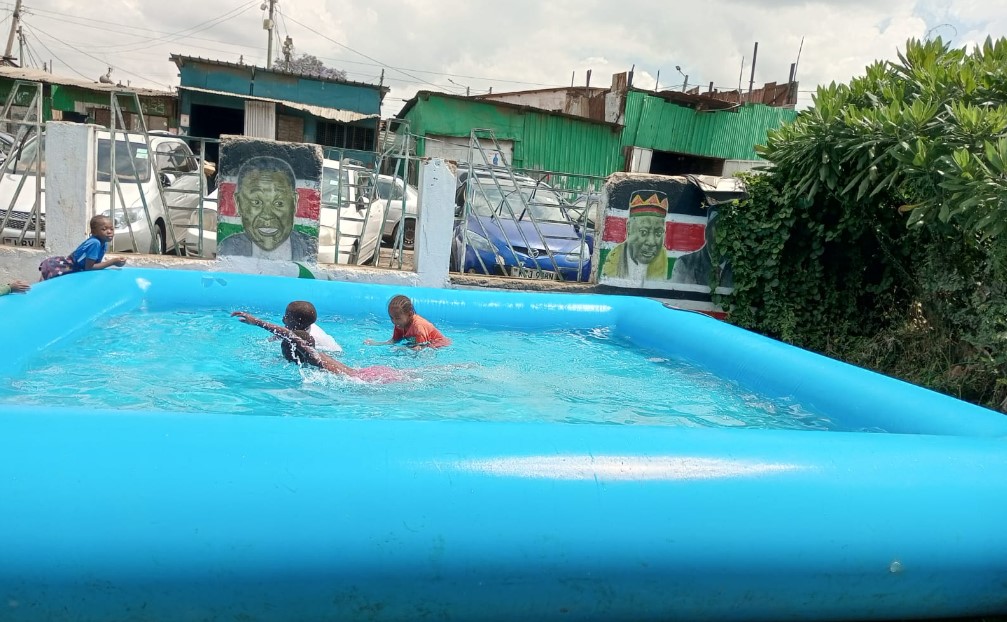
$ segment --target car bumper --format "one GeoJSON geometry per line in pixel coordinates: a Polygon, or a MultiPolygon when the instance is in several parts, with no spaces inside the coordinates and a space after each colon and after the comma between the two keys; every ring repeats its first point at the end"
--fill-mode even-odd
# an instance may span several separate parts
{"type": "Polygon", "coordinates": [[[477,251],[471,247],[467,247],[465,255],[465,260],[461,265],[462,271],[486,274],[495,274],[520,278],[558,280],[576,282],[589,282],[591,277],[591,264],[590,255],[585,255],[583,262],[568,260],[566,254],[554,254],[555,262],[547,256],[531,257],[521,253],[477,251]]]}

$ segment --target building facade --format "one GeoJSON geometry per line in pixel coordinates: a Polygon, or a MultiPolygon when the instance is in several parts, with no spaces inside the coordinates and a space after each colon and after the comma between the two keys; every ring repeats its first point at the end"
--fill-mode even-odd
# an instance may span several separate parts
{"type": "Polygon", "coordinates": [[[403,122],[396,131],[414,134],[417,154],[463,161],[480,154],[471,153],[472,130],[483,130],[496,136],[498,155],[516,167],[588,175],[604,176],[621,171],[671,175],[698,174],[726,176],[752,168],[762,162],[754,147],[765,143],[768,133],[797,117],[794,108],[725,101],[703,94],[644,90],[631,87],[629,74],[615,74],[611,88],[577,87],[491,94],[469,97],[422,91],[405,105],[398,117],[403,122]]]}
{"type": "Polygon", "coordinates": [[[11,93],[16,90],[8,118],[21,119],[26,114],[39,85],[42,93],[43,121],[54,120],[95,123],[106,127],[110,126],[113,114],[112,98],[114,93],[127,128],[131,130],[139,130],[142,124],[138,114],[143,113],[143,123],[148,130],[173,131],[177,126],[177,97],[173,92],[131,87],[110,82],[91,81],[52,74],[38,69],[10,67],[0,67],[0,97],[6,102],[11,93]],[[141,110],[136,109],[137,100],[141,110]]]}
{"type": "Polygon", "coordinates": [[[171,59],[179,69],[179,126],[182,133],[192,137],[216,139],[225,134],[319,144],[326,148],[330,156],[369,159],[376,147],[381,102],[388,89],[382,86],[264,68],[250,65],[172,54],[171,59]]]}

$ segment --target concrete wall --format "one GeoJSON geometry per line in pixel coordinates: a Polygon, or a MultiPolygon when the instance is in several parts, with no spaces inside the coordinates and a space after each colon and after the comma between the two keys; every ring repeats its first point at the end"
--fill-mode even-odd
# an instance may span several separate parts
{"type": "MultiPolygon", "coordinates": [[[[420,162],[419,211],[415,258],[416,272],[357,266],[301,265],[288,261],[275,261],[243,257],[235,257],[206,260],[181,257],[131,254],[123,254],[127,259],[127,266],[275,275],[315,279],[408,286],[445,287],[449,286],[448,261],[453,224],[455,173],[453,166],[441,160],[426,160],[420,162]]],[[[47,125],[45,206],[47,237],[45,250],[0,246],[0,283],[20,278],[34,283],[39,280],[38,264],[47,256],[70,253],[88,236],[87,223],[94,210],[94,168],[92,143],[97,126],[50,121],[47,125]]]]}

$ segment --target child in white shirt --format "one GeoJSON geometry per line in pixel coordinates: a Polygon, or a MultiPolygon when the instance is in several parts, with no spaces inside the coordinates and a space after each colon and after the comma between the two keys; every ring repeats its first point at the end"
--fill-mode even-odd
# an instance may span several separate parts
{"type": "Polygon", "coordinates": [[[337,354],[342,354],[342,348],[335,340],[316,324],[317,318],[317,311],[312,303],[305,301],[293,301],[287,305],[283,319],[284,326],[291,330],[307,330],[314,340],[314,348],[337,354]]]}

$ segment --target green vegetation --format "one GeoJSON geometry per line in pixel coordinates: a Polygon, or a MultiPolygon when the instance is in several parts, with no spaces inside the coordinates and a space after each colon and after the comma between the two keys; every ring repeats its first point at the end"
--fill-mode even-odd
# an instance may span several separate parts
{"type": "Polygon", "coordinates": [[[939,40],[909,42],[897,61],[875,63],[851,83],[818,88],[813,107],[800,113],[794,122],[772,133],[760,154],[771,164],[766,173],[749,178],[750,199],[724,210],[717,229],[717,249],[733,263],[735,295],[720,302],[730,308],[732,321],[746,328],[993,408],[1007,410],[1007,170],[1007,40],[988,41],[973,50],[953,49],[939,40]]]}

